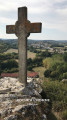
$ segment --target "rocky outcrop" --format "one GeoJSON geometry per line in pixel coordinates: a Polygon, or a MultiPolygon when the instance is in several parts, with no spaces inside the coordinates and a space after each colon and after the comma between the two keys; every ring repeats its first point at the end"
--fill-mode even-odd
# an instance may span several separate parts
{"type": "Polygon", "coordinates": [[[26,87],[22,86],[24,85],[22,84],[18,81],[19,80],[15,78],[5,77],[6,78],[1,78],[0,81],[0,120],[23,120],[21,119],[26,120],[47,120],[47,115],[49,112],[50,111],[49,106],[43,99],[42,101],[42,98],[40,94],[42,92],[42,88],[41,87],[36,81],[29,78],[28,81],[28,83],[26,87]]]}

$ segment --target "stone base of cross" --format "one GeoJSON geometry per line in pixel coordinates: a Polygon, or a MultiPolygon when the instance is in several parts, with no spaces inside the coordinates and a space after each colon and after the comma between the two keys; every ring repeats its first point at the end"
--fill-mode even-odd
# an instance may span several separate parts
{"type": "Polygon", "coordinates": [[[31,33],[40,33],[41,32],[41,28],[42,24],[40,23],[32,23],[28,20],[27,19],[27,7],[20,7],[22,8],[18,8],[18,20],[15,25],[7,25],[6,28],[6,33],[11,34],[16,34],[16,35],[18,38],[18,46],[19,60],[19,81],[23,83],[25,86],[27,83],[27,38],[30,34],[31,33]]]}

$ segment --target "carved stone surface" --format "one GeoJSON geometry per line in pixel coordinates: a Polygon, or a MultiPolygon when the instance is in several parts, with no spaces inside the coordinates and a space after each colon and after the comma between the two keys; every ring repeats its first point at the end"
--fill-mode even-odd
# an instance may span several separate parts
{"type": "Polygon", "coordinates": [[[14,24],[16,25],[7,25],[6,28],[6,32],[9,34],[16,34],[16,35],[18,38],[18,45],[19,59],[19,81],[25,84],[24,85],[28,84],[27,83],[27,38],[30,34],[31,33],[40,33],[41,31],[41,23],[30,23],[29,19],[28,21],[27,18],[27,7],[20,7],[22,8],[18,8],[18,21],[14,24]]]}
{"type": "Polygon", "coordinates": [[[0,93],[0,120],[38,120],[38,119],[42,120],[46,120],[46,115],[50,112],[50,108],[44,100],[40,94],[40,93],[42,90],[41,86],[38,84],[37,79],[33,80],[31,78],[27,80],[28,82],[27,86],[25,88],[24,85],[22,83],[21,84],[17,78],[5,77],[6,78],[1,78],[0,81],[0,91],[3,90],[4,90],[4,92],[0,93]],[[12,91],[7,91],[5,90],[8,89],[7,88],[11,90],[12,91]],[[5,94],[5,91],[7,92],[5,94]]]}

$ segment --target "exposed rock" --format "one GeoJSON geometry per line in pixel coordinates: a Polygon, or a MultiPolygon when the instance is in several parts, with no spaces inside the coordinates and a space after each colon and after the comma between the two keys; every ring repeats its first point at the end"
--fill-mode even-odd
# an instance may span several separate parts
{"type": "Polygon", "coordinates": [[[35,120],[39,119],[42,120],[46,120],[46,115],[48,114],[50,110],[47,104],[43,99],[43,102],[40,94],[42,91],[42,90],[41,86],[37,83],[38,82],[32,79],[28,79],[28,83],[26,87],[22,86],[24,85],[22,84],[18,81],[19,80],[15,78],[5,77],[6,78],[1,78],[0,81],[0,120],[22,120],[20,119],[25,120],[32,120],[30,119],[35,120]]]}
{"type": "Polygon", "coordinates": [[[15,115],[11,115],[8,117],[4,118],[4,120],[17,120],[17,116],[15,115]]]}
{"type": "Polygon", "coordinates": [[[2,90],[2,88],[5,89],[11,89],[11,91],[15,92],[19,92],[24,88],[23,84],[22,84],[17,80],[19,79],[7,77],[3,77],[5,78],[1,78],[0,81],[0,90],[2,90]]]}
{"type": "Polygon", "coordinates": [[[4,88],[4,90],[1,86],[0,90],[0,94],[6,94],[7,92],[11,91],[11,88],[4,88]]]}
{"type": "Polygon", "coordinates": [[[26,109],[28,110],[30,107],[31,109],[37,105],[38,104],[28,104],[26,105],[20,105],[16,106],[14,110],[11,111],[14,112],[20,112],[26,109]]]}
{"type": "Polygon", "coordinates": [[[27,85],[22,91],[22,93],[26,95],[35,96],[39,98],[41,98],[40,94],[37,92],[41,92],[43,90],[38,86],[40,85],[35,84],[33,80],[31,82],[27,84],[27,85]],[[39,88],[39,90],[38,91],[35,89],[39,88]]]}
{"type": "Polygon", "coordinates": [[[47,118],[45,114],[43,114],[42,118],[44,119],[42,120],[47,120],[47,118]]]}
{"type": "Polygon", "coordinates": [[[4,108],[6,109],[1,109],[0,112],[0,117],[4,117],[12,113],[12,109],[10,108],[4,108]]]}
{"type": "Polygon", "coordinates": [[[15,107],[16,108],[11,111],[13,112],[20,112],[22,110],[23,106],[24,105],[19,105],[15,107]]]}

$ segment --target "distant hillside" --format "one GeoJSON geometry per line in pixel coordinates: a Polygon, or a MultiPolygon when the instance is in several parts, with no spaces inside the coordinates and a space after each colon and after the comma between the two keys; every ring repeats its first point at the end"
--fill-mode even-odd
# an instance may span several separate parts
{"type": "MultiPolygon", "coordinates": [[[[28,39],[27,43],[29,47],[30,46],[33,44],[36,45],[37,44],[42,45],[46,43],[48,44],[49,47],[49,45],[52,46],[67,46],[67,40],[57,40],[59,41],[53,40],[34,40],[28,39]]],[[[7,50],[11,48],[16,49],[18,49],[18,40],[16,39],[0,39],[0,53],[5,52],[7,50]]]]}

